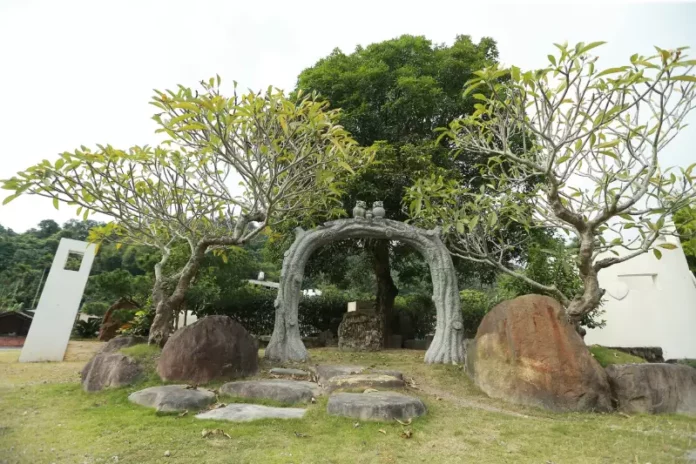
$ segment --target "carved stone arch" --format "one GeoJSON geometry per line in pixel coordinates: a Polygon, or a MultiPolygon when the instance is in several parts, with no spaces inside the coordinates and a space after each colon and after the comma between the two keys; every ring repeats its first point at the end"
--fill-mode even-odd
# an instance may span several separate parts
{"type": "Polygon", "coordinates": [[[285,254],[278,293],[275,303],[276,312],[274,330],[265,352],[266,359],[278,361],[308,361],[308,353],[301,339],[298,322],[298,309],[305,266],[312,253],[322,246],[334,241],[354,238],[398,240],[413,247],[422,254],[429,266],[433,285],[433,301],[435,305],[437,318],[434,338],[425,356],[425,363],[463,363],[465,355],[463,343],[462,318],[456,273],[449,252],[441,240],[438,231],[421,229],[401,222],[378,218],[373,219],[353,218],[328,222],[308,232],[297,228],[295,242],[285,254]]]}

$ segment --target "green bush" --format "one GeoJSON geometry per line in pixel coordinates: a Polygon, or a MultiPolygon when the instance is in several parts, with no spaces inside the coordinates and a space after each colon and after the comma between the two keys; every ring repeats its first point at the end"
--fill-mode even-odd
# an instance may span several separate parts
{"type": "Polygon", "coordinates": [[[75,324],[73,328],[73,335],[77,338],[93,338],[97,336],[100,328],[101,322],[98,318],[93,318],[85,321],[79,319],[75,324]]]}
{"type": "Polygon", "coordinates": [[[434,304],[430,295],[424,294],[412,294],[403,296],[396,296],[392,321],[392,326],[395,333],[399,333],[405,338],[416,338],[421,339],[434,332],[435,326],[436,314],[434,304]]]}
{"type": "Polygon", "coordinates": [[[91,302],[87,302],[82,305],[80,312],[89,315],[98,316],[102,317],[107,312],[109,306],[107,303],[99,301],[93,301],[91,302]]]}

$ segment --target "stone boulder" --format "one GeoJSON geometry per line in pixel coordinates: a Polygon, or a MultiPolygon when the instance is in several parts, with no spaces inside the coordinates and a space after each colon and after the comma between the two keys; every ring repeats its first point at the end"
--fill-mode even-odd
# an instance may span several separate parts
{"type": "Polygon", "coordinates": [[[520,404],[545,408],[556,411],[611,411],[610,390],[606,373],[593,357],[572,324],[568,322],[564,311],[557,301],[549,297],[538,295],[526,295],[499,304],[483,318],[473,342],[468,342],[467,371],[473,377],[475,384],[489,396],[520,404]]]}
{"type": "Polygon", "coordinates": [[[256,340],[243,326],[227,316],[208,316],[180,329],[171,336],[163,348],[157,367],[157,372],[164,381],[180,380],[200,384],[217,379],[232,379],[255,374],[258,369],[258,349],[256,340]]]}
{"type": "Polygon", "coordinates": [[[381,317],[373,313],[355,311],[355,312],[346,312],[338,330],[338,347],[342,350],[365,351],[377,351],[382,349],[383,345],[383,330],[381,317]]]}
{"type": "Polygon", "coordinates": [[[130,402],[147,407],[155,408],[159,411],[164,412],[171,412],[205,408],[216,401],[216,396],[214,392],[205,389],[189,388],[185,385],[167,385],[147,388],[130,394],[128,398],[130,402]]]}
{"type": "Polygon", "coordinates": [[[98,391],[108,387],[119,387],[132,384],[142,376],[143,370],[136,360],[128,356],[118,353],[120,349],[147,342],[147,338],[134,336],[119,336],[111,340],[97,353],[90,360],[81,371],[81,380],[83,389],[89,392],[98,391]]]}
{"type": "Polygon", "coordinates": [[[613,398],[618,410],[627,413],[674,413],[696,415],[696,369],[686,365],[659,363],[641,364],[609,365],[606,369],[613,398]]]}

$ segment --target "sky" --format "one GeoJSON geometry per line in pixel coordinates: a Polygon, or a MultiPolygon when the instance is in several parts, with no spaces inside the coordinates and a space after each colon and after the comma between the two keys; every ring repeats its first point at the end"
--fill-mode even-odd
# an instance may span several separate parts
{"type": "MultiPolygon", "coordinates": [[[[241,88],[259,90],[271,85],[288,90],[293,89],[298,74],[337,47],[348,53],[357,47],[407,34],[422,35],[436,43],[451,43],[457,35],[469,35],[476,41],[485,36],[496,39],[502,63],[528,69],[547,65],[547,54],[555,52],[552,43],[604,40],[609,43],[595,51],[604,67],[626,64],[633,53],[651,55],[655,44],[665,49],[691,45],[696,59],[696,3],[625,3],[599,2],[536,4],[454,1],[422,2],[408,1],[268,1],[162,0],[78,1],[0,0],[0,180],[45,159],[55,160],[59,152],[100,143],[125,148],[133,145],[156,144],[155,123],[150,119],[155,108],[148,104],[153,89],[173,88],[178,84],[194,87],[200,80],[219,74],[228,88],[235,79],[241,88]]],[[[65,206],[55,210],[50,199],[23,196],[0,208],[0,224],[21,233],[44,219],[53,219],[61,223],[76,216],[73,209],[65,206]]],[[[696,163],[696,111],[687,119],[691,123],[664,152],[662,166],[696,163]]],[[[8,191],[0,191],[1,200],[8,191]]]]}

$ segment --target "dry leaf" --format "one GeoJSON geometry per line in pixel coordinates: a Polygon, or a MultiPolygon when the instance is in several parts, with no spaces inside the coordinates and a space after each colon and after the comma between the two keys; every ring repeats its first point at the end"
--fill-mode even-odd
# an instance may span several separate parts
{"type": "Polygon", "coordinates": [[[311,404],[316,404],[316,400],[313,396],[311,399],[311,404]]]}
{"type": "Polygon", "coordinates": [[[363,393],[368,393],[379,392],[379,390],[372,388],[368,388],[366,389],[365,389],[363,393]]]}
{"type": "Polygon", "coordinates": [[[404,438],[408,439],[412,437],[412,431],[410,430],[406,430],[402,432],[400,436],[403,438],[404,438]]]}
{"type": "Polygon", "coordinates": [[[309,438],[310,436],[306,434],[297,432],[294,432],[295,436],[299,438],[309,438]]]}
{"type": "Polygon", "coordinates": [[[379,432],[386,435],[387,432],[383,429],[379,429],[378,432],[379,432]]]}
{"type": "Polygon", "coordinates": [[[356,428],[360,427],[360,424],[361,423],[357,422],[353,424],[353,427],[356,428]]]}
{"type": "Polygon", "coordinates": [[[213,435],[220,435],[225,437],[229,439],[232,437],[221,429],[214,429],[212,430],[204,429],[201,434],[203,438],[206,438],[213,435]]]}
{"type": "Polygon", "coordinates": [[[187,415],[188,414],[188,410],[185,410],[179,414],[178,413],[178,417],[183,417],[187,415]]]}
{"type": "Polygon", "coordinates": [[[185,389],[187,389],[192,390],[190,389],[196,390],[198,388],[198,384],[194,384],[192,385],[186,385],[185,389]]]}
{"type": "Polygon", "coordinates": [[[437,402],[438,401],[442,401],[442,398],[440,397],[436,397],[437,402]]]}
{"type": "Polygon", "coordinates": [[[398,419],[395,419],[397,422],[403,426],[407,426],[411,424],[412,422],[412,418],[410,418],[406,421],[405,422],[398,419]]]}

